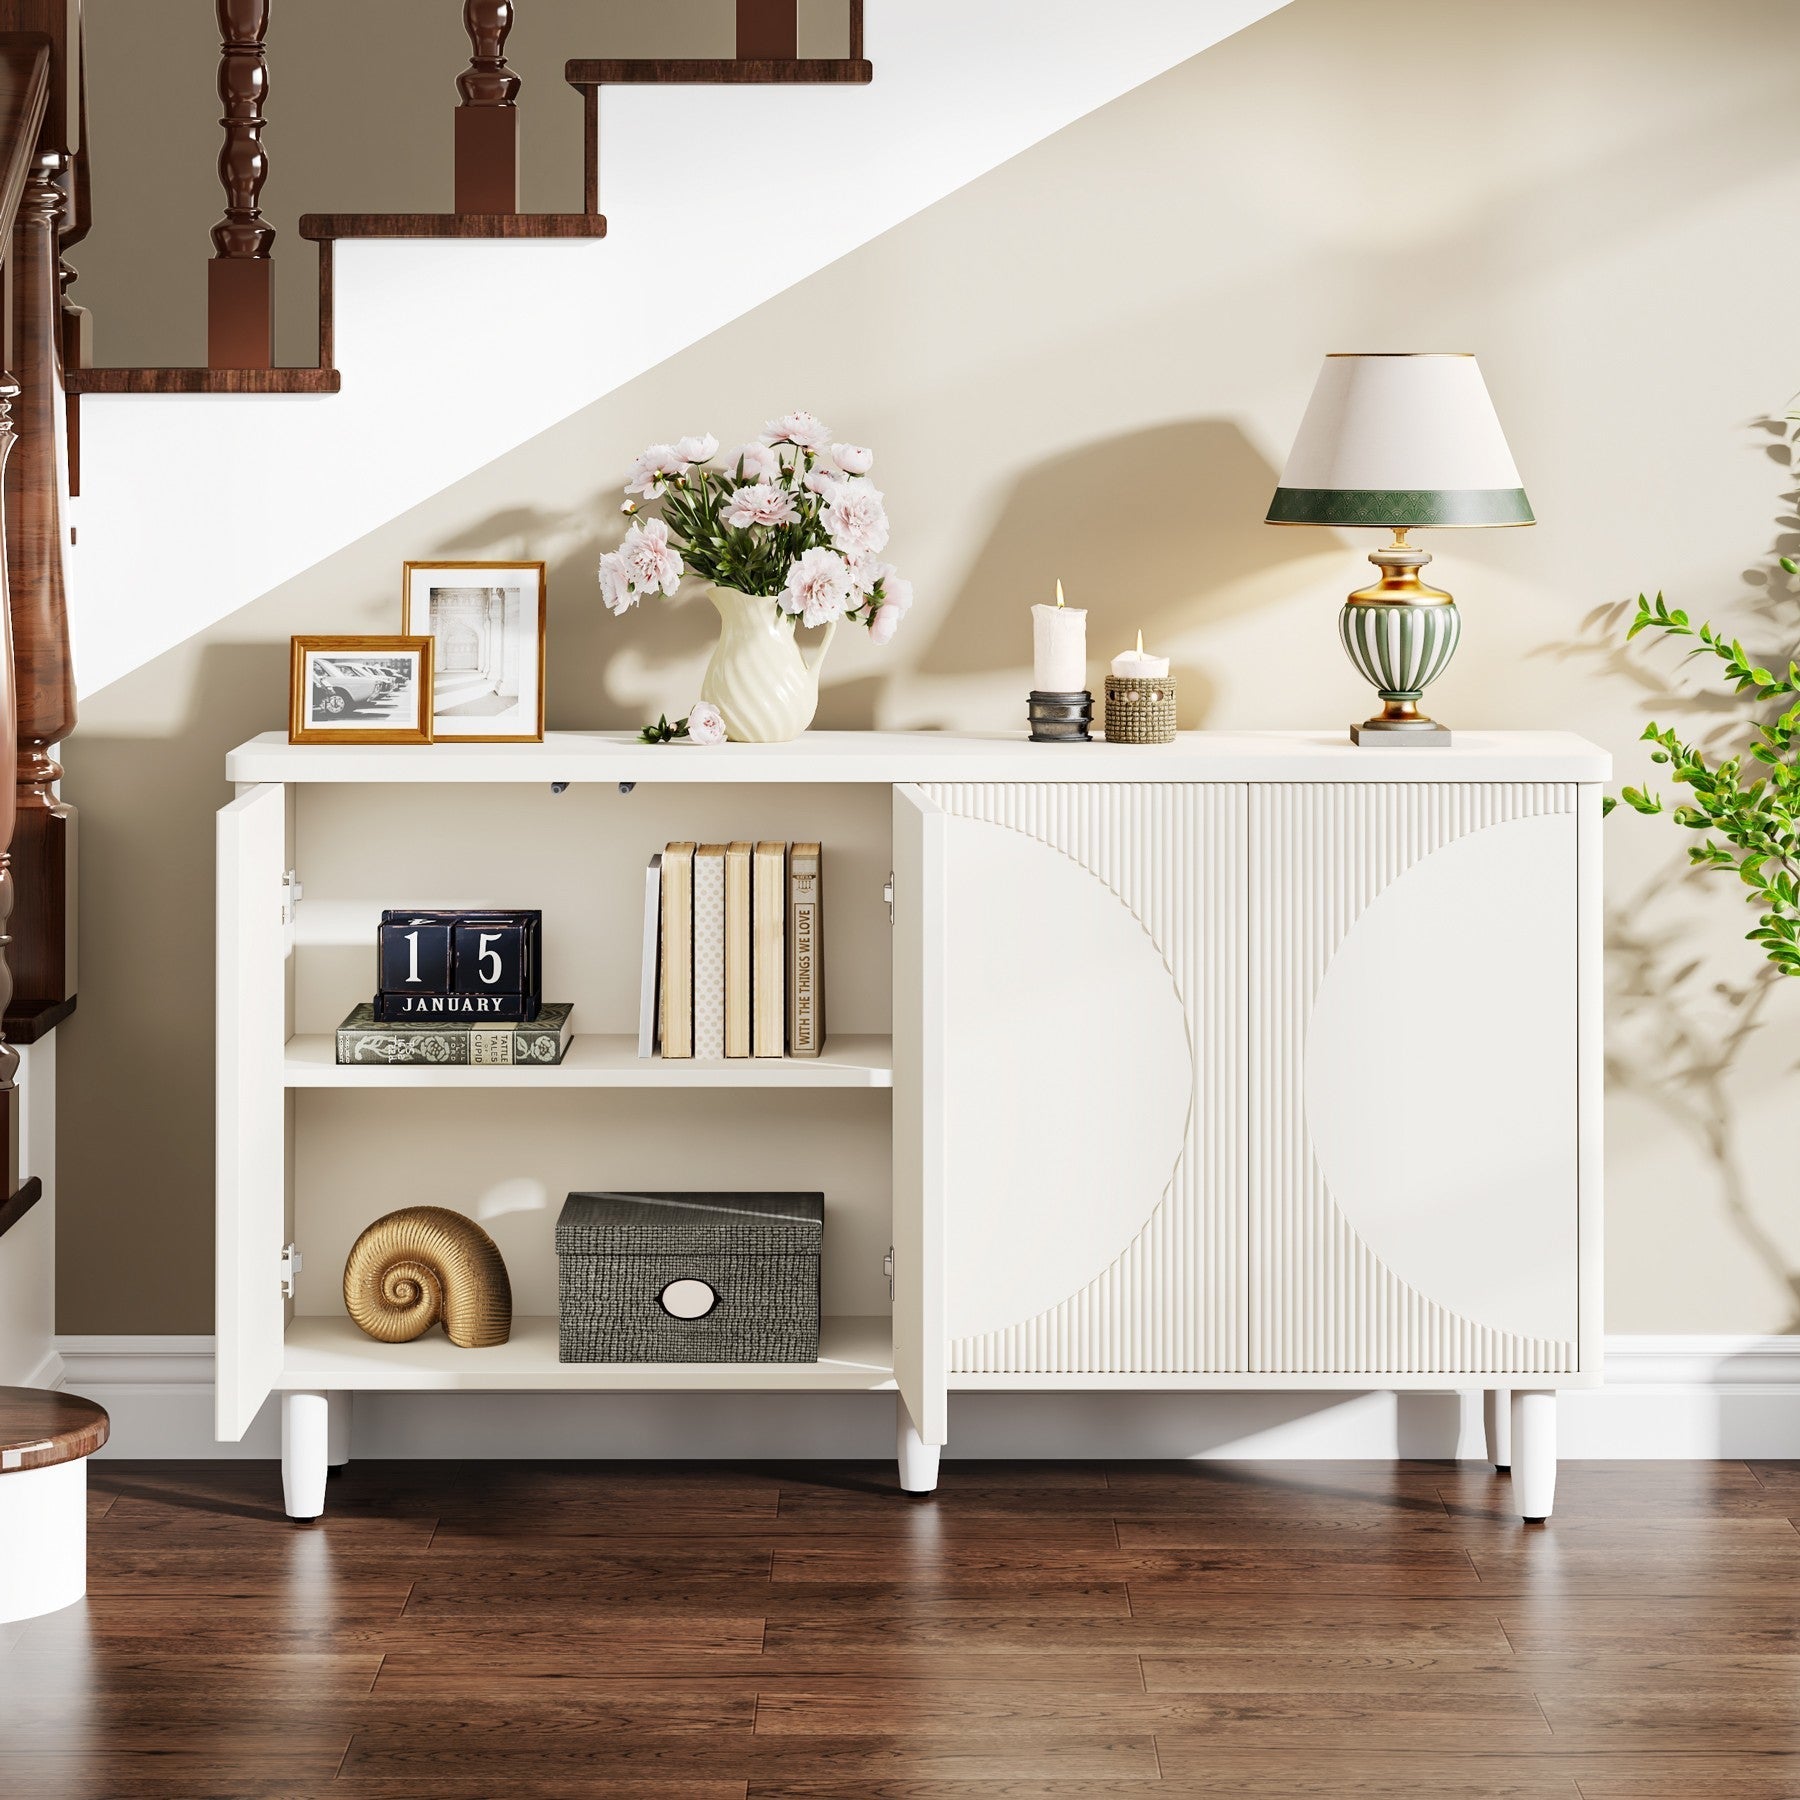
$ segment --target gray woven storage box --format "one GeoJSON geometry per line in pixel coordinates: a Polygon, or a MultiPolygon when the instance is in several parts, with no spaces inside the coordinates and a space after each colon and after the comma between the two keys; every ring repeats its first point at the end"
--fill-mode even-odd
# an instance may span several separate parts
{"type": "Polygon", "coordinates": [[[819,1353],[820,1269],[824,1207],[822,1194],[676,1194],[570,1193],[554,1232],[559,1268],[559,1359],[564,1362],[816,1362],[819,1353]]]}

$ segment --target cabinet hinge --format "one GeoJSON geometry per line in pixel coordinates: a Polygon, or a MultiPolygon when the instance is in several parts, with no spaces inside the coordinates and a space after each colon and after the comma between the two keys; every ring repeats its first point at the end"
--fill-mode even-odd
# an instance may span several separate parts
{"type": "Polygon", "coordinates": [[[885,1254],[883,1267],[888,1287],[888,1296],[891,1303],[894,1298],[894,1287],[895,1261],[894,1250],[891,1245],[885,1254]]]}
{"type": "Polygon", "coordinates": [[[894,873],[890,870],[884,883],[882,897],[887,907],[890,926],[895,923],[895,882],[894,873]]]}
{"type": "Polygon", "coordinates": [[[296,1292],[297,1278],[303,1267],[302,1255],[297,1245],[290,1243],[283,1247],[280,1259],[280,1291],[284,1298],[293,1298],[296,1292]]]}
{"type": "Polygon", "coordinates": [[[296,871],[287,869],[282,876],[282,923],[289,925],[294,924],[298,905],[303,893],[303,888],[296,871]]]}

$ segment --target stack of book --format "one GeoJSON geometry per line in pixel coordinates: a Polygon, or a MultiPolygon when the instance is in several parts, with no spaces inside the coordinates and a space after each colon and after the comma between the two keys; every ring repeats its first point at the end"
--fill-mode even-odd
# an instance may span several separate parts
{"type": "Polygon", "coordinates": [[[338,1064],[542,1065],[561,1062],[569,1041],[571,1005],[542,1002],[542,914],[536,909],[463,909],[384,909],[377,932],[377,990],[372,1001],[356,1006],[335,1033],[338,1064]]]}
{"type": "Polygon", "coordinates": [[[651,858],[647,874],[638,1055],[686,1059],[817,1057],[824,1041],[824,993],[822,947],[822,850],[818,843],[744,842],[712,845],[678,841],[651,858]]]}

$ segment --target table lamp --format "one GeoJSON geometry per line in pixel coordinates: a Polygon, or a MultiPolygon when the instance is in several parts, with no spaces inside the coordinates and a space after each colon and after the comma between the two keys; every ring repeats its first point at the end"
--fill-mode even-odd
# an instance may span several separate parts
{"type": "Polygon", "coordinates": [[[1340,618],[1340,638],[1352,664],[1377,690],[1384,705],[1377,715],[1350,729],[1353,742],[1384,746],[1449,744],[1451,732],[1419,710],[1423,691],[1448,665],[1460,637],[1460,620],[1452,595],[1423,584],[1418,573],[1432,557],[1406,540],[1415,528],[1527,526],[1536,523],[1476,361],[1468,353],[1332,353],[1325,360],[1266,519],[1271,524],[1391,529],[1395,542],[1369,555],[1382,578],[1349,596],[1340,618]]]}

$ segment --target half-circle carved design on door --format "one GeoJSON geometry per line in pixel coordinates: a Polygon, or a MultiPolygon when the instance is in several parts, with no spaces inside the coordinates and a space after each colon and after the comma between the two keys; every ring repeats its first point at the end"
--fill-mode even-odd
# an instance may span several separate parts
{"type": "Polygon", "coordinates": [[[974,819],[948,819],[946,851],[956,871],[951,890],[979,901],[948,921],[946,980],[955,1024],[946,1047],[956,1191],[972,1200],[951,1214],[947,1328],[953,1340],[995,1331],[1039,1315],[1092,1282],[1123,1254],[1164,1199],[1185,1146],[1194,1091],[1194,1064],[1183,1000],[1165,959],[1134,912],[1110,886],[1062,851],[1013,829],[974,819]],[[980,1281],[960,1279],[959,1271],[982,1271],[980,1281]]]}
{"type": "Polygon", "coordinates": [[[1333,1203],[1373,1256],[1416,1294],[1475,1326],[1558,1345],[1576,1337],[1576,1120],[1574,816],[1564,812],[1495,823],[1431,851],[1372,899],[1337,949],[1318,988],[1306,1033],[1305,1111],[1314,1156],[1333,1203]]]}

